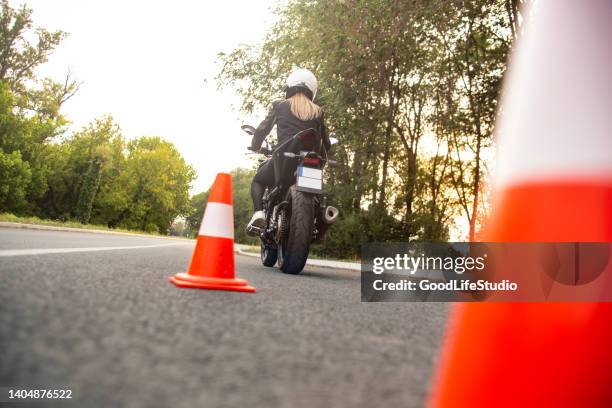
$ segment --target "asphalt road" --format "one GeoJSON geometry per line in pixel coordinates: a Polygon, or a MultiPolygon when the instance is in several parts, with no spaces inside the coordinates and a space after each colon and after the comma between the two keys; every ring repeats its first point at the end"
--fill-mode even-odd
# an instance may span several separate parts
{"type": "Polygon", "coordinates": [[[73,390],[72,404],[61,402],[52,406],[134,407],[415,407],[423,404],[449,307],[435,303],[361,303],[359,273],[310,266],[299,276],[283,275],[278,269],[264,268],[256,257],[236,256],[237,275],[258,288],[255,294],[177,288],[168,282],[168,276],[187,269],[194,242],[102,234],[0,228],[0,386],[65,386],[73,390]],[[80,248],[82,252],[40,254],[35,250],[48,248],[80,248]],[[88,247],[144,246],[132,249],[91,251],[88,247]]]}

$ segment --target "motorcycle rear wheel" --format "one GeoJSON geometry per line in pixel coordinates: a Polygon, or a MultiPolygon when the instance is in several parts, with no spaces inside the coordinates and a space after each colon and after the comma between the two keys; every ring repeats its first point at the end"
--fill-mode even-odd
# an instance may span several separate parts
{"type": "Polygon", "coordinates": [[[289,219],[289,230],[287,236],[282,238],[279,244],[278,257],[279,267],[284,273],[291,274],[299,274],[303,269],[308,257],[310,244],[312,240],[312,236],[314,220],[314,207],[312,196],[306,193],[295,190],[295,187],[291,187],[289,191],[290,199],[290,204],[287,209],[290,208],[289,219]]]}

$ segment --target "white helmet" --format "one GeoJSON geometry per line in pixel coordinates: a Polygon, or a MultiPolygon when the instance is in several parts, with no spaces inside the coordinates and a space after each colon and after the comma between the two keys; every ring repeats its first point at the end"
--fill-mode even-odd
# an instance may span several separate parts
{"type": "Polygon", "coordinates": [[[294,94],[299,90],[306,90],[305,94],[313,101],[315,97],[317,92],[318,87],[318,83],[316,77],[310,70],[301,68],[294,71],[289,75],[286,81],[286,86],[285,91],[288,97],[294,94]]]}

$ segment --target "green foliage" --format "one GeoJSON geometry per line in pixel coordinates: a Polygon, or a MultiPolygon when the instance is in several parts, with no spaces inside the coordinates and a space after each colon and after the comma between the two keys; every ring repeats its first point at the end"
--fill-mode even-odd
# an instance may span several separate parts
{"type": "Polygon", "coordinates": [[[16,212],[23,212],[27,207],[27,190],[32,178],[32,174],[28,163],[23,161],[18,151],[13,152],[8,154],[0,151],[0,212],[10,209],[16,212]]]}
{"type": "MultiPolygon", "coordinates": [[[[402,240],[448,240],[458,216],[464,216],[470,227],[469,236],[472,240],[488,207],[483,189],[493,145],[492,136],[499,92],[511,43],[521,31],[518,5],[524,1],[482,0],[456,1],[290,0],[278,8],[276,22],[261,45],[245,45],[220,56],[219,85],[233,87],[242,95],[244,111],[266,106],[281,96],[285,76],[298,65],[315,71],[321,85],[316,101],[325,108],[328,128],[340,141],[332,153],[341,165],[327,170],[325,183],[331,203],[340,209],[341,217],[322,245],[314,249],[318,254],[336,257],[354,257],[363,242],[402,240]]],[[[66,135],[66,121],[60,107],[77,92],[79,85],[69,71],[61,82],[35,76],[36,68],[45,62],[67,34],[33,27],[32,11],[25,6],[13,9],[6,0],[0,0],[0,210],[47,218],[166,233],[171,227],[175,233],[197,233],[208,195],[204,192],[189,198],[189,186],[195,175],[173,145],[157,137],[143,137],[127,141],[111,117],[100,117],[74,135],[66,135]]],[[[233,171],[236,241],[254,243],[243,231],[252,211],[249,191],[253,170],[233,171]]]]}
{"type": "MultiPolygon", "coordinates": [[[[166,233],[176,217],[187,214],[191,208],[189,204],[189,187],[195,176],[193,168],[187,164],[172,144],[157,137],[142,137],[126,143],[118,126],[107,116],[96,120],[72,136],[59,143],[45,144],[39,157],[44,161],[44,189],[35,202],[33,213],[42,217],[63,220],[76,219],[83,223],[106,225],[110,227],[166,233]]],[[[5,210],[17,211],[17,207],[6,207],[5,210]]],[[[30,185],[35,184],[33,175],[30,185]]]]}
{"type": "Polygon", "coordinates": [[[10,173],[14,179],[2,178],[0,185],[1,191],[10,191],[11,199],[3,201],[3,209],[22,213],[40,213],[35,202],[45,194],[51,165],[48,159],[48,148],[51,141],[62,132],[66,121],[59,113],[60,105],[76,91],[77,84],[68,77],[61,86],[46,78],[40,81],[34,75],[35,69],[44,62],[65,36],[62,31],[50,32],[41,28],[34,29],[31,17],[32,11],[25,6],[13,10],[5,0],[0,5],[0,94],[0,146],[3,156],[4,171],[10,173]],[[46,112],[41,112],[44,105],[46,112]]]}
{"type": "Polygon", "coordinates": [[[258,240],[246,234],[246,226],[250,219],[253,213],[252,203],[250,191],[251,182],[255,174],[255,170],[237,169],[231,172],[232,176],[233,192],[234,229],[234,234],[236,242],[247,244],[258,244],[258,240]]]}
{"type": "Polygon", "coordinates": [[[76,210],[76,217],[84,224],[89,223],[93,206],[99,187],[101,175],[102,159],[99,157],[94,157],[90,160],[89,167],[83,177],[76,210]]]}
{"type": "Polygon", "coordinates": [[[189,213],[189,187],[196,173],[184,160],[173,145],[156,137],[142,137],[126,142],[119,128],[109,116],[99,118],[71,136],[65,137],[66,120],[61,114],[61,105],[76,93],[79,85],[68,71],[64,82],[35,77],[35,68],[44,63],[66,35],[63,31],[50,32],[42,28],[33,29],[32,10],[24,6],[13,10],[5,0],[0,5],[0,177],[0,210],[58,220],[74,220],[111,227],[166,233],[176,217],[189,213]]]}
{"type": "Polygon", "coordinates": [[[186,224],[191,232],[191,236],[196,237],[200,227],[201,223],[207,203],[208,197],[210,192],[210,188],[209,190],[193,195],[190,200],[190,204],[191,210],[186,217],[186,224]]]}
{"type": "Polygon", "coordinates": [[[361,242],[400,240],[447,240],[456,216],[462,214],[470,223],[470,239],[477,227],[478,213],[486,210],[487,203],[480,200],[486,162],[492,147],[492,133],[500,85],[506,66],[506,58],[516,30],[518,2],[473,0],[469,1],[442,1],[292,0],[277,10],[277,21],[261,46],[245,45],[219,56],[222,66],[217,79],[220,85],[234,87],[243,98],[243,110],[248,112],[268,105],[272,99],[280,97],[284,78],[297,66],[315,71],[320,85],[317,100],[325,109],[328,127],[340,141],[333,154],[341,165],[327,172],[331,203],[338,206],[343,217],[331,231],[328,238],[318,250],[333,256],[356,254],[361,242]]]}
{"type": "Polygon", "coordinates": [[[32,10],[23,5],[18,9],[11,8],[7,0],[1,0],[0,5],[0,30],[2,34],[0,38],[0,79],[10,85],[11,89],[20,93],[26,91],[28,80],[35,79],[34,74],[36,67],[44,63],[66,35],[63,31],[50,32],[42,28],[33,29],[32,10]],[[28,40],[33,36],[37,37],[35,44],[28,40]]]}
{"type": "Polygon", "coordinates": [[[189,204],[189,187],[195,176],[195,172],[191,166],[187,165],[174,146],[158,137],[142,137],[128,143],[125,170],[119,174],[117,184],[113,187],[123,186],[127,199],[127,206],[113,222],[118,225],[133,229],[166,232],[176,216],[187,214],[190,209],[189,204]]]}
{"type": "Polygon", "coordinates": [[[14,108],[17,100],[5,82],[0,81],[0,145],[1,165],[0,190],[4,196],[0,201],[0,210],[11,210],[18,213],[24,213],[32,209],[30,201],[40,196],[46,187],[46,174],[44,162],[40,160],[40,153],[43,148],[38,144],[41,127],[34,117],[29,118],[14,108]]]}

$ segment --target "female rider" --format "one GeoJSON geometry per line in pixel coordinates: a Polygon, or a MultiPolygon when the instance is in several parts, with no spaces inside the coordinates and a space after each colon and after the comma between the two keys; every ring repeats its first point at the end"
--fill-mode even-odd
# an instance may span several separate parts
{"type": "MultiPolygon", "coordinates": [[[[321,136],[325,149],[329,150],[331,145],[325,128],[323,110],[313,102],[317,92],[318,84],[316,78],[312,72],[306,69],[298,69],[289,75],[286,82],[285,93],[285,100],[273,102],[271,111],[258,127],[255,132],[249,149],[253,151],[259,151],[263,142],[276,123],[278,143],[281,144],[301,131],[312,128],[316,130],[321,136]]],[[[272,160],[268,159],[259,168],[251,184],[251,193],[254,209],[254,213],[247,227],[247,232],[252,235],[257,235],[257,231],[265,227],[265,217],[262,199],[266,187],[273,186],[275,182],[274,167],[272,160]]]]}

